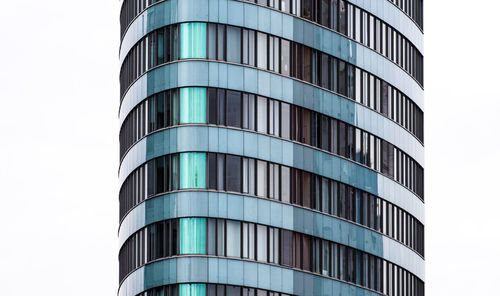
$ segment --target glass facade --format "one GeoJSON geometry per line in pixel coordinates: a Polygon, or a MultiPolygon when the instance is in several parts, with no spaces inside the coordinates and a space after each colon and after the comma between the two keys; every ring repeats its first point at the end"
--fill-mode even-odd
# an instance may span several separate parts
{"type": "Polygon", "coordinates": [[[123,0],[120,17],[122,44],[120,50],[120,167],[119,296],[224,296],[353,295],[424,296],[424,175],[423,150],[424,136],[422,31],[423,27],[423,0],[383,0],[372,6],[357,0],[213,0],[123,0]]]}

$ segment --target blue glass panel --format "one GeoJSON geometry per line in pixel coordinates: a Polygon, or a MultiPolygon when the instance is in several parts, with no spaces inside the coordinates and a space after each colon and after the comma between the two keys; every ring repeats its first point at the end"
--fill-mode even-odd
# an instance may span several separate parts
{"type": "Polygon", "coordinates": [[[206,153],[180,153],[180,189],[197,188],[206,188],[206,153]]]}
{"type": "Polygon", "coordinates": [[[190,88],[180,88],[180,124],[193,123],[206,123],[206,88],[192,87],[190,88]]]}
{"type": "Polygon", "coordinates": [[[180,27],[181,29],[181,59],[192,58],[206,58],[206,23],[182,23],[180,27]]]}
{"type": "Polygon", "coordinates": [[[206,218],[181,218],[180,221],[180,254],[206,254],[206,218]]]}
{"type": "Polygon", "coordinates": [[[206,288],[205,284],[180,284],[179,287],[179,296],[205,296],[206,294],[206,288]]]}

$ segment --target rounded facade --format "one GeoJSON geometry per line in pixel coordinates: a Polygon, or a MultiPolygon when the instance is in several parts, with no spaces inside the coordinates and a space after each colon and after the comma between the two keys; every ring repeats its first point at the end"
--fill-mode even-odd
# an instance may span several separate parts
{"type": "Polygon", "coordinates": [[[357,295],[423,296],[425,275],[424,250],[423,10],[422,0],[256,0],[252,1],[232,0],[123,0],[121,13],[120,78],[120,151],[119,296],[280,295],[357,295]]]}

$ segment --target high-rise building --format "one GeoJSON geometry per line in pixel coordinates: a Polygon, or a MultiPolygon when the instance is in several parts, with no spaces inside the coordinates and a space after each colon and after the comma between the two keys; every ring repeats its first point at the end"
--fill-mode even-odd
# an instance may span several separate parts
{"type": "Polygon", "coordinates": [[[424,252],[423,11],[423,0],[165,0],[123,0],[121,12],[120,81],[120,153],[119,296],[308,295],[367,296],[383,295],[424,296],[424,252]]]}

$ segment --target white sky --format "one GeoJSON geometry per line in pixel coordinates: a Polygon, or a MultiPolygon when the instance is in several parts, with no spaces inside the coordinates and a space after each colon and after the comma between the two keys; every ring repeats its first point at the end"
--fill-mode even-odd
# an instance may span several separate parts
{"type": "MultiPolygon", "coordinates": [[[[119,1],[59,1],[2,1],[0,13],[0,295],[37,293],[41,295],[115,295],[118,284],[117,254],[118,200],[117,194],[118,142],[118,89],[119,1]]],[[[498,131],[500,127],[500,74],[498,10],[500,6],[496,1],[426,1],[425,27],[426,91],[426,227],[427,295],[486,295],[498,289],[497,282],[500,259],[500,194],[493,187],[499,180],[498,131]]]]}

